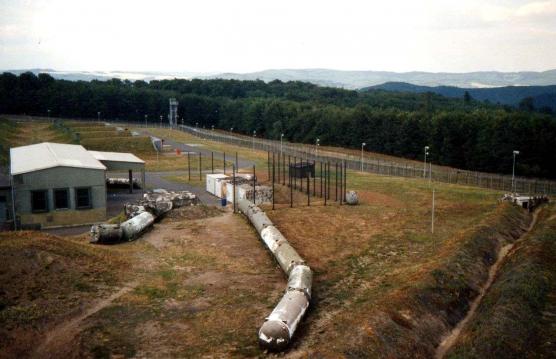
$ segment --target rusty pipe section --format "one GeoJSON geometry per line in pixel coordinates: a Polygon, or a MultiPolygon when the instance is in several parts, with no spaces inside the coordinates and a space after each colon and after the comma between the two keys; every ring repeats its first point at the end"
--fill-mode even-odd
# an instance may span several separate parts
{"type": "Polygon", "coordinates": [[[312,272],[305,262],[261,209],[249,201],[244,199],[238,201],[239,210],[247,216],[267,247],[271,251],[279,265],[288,277],[288,284],[285,293],[259,330],[259,344],[268,350],[283,351],[289,344],[299,323],[309,306],[311,298],[312,272]]]}

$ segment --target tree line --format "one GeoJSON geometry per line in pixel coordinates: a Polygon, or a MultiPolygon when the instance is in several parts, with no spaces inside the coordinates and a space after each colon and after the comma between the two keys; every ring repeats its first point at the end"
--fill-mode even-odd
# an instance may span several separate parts
{"type": "Polygon", "coordinates": [[[437,164],[487,172],[512,173],[512,150],[520,150],[516,171],[520,175],[556,178],[556,152],[552,147],[556,142],[556,120],[554,116],[480,102],[466,96],[460,99],[449,98],[430,93],[414,93],[388,92],[380,90],[363,92],[324,87],[302,82],[218,80],[164,80],[147,82],[112,79],[108,81],[75,81],[57,80],[46,74],[24,73],[18,76],[5,72],[0,77],[0,113],[23,114],[69,118],[97,118],[99,112],[102,119],[132,121],[158,123],[162,115],[165,122],[168,111],[168,98],[175,97],[179,102],[179,117],[185,124],[226,129],[234,128],[234,132],[251,134],[256,131],[258,137],[279,139],[281,134],[289,141],[314,144],[318,137],[322,145],[329,145],[360,148],[362,142],[368,143],[365,150],[422,160],[424,145],[430,146],[430,159],[437,164]]]}

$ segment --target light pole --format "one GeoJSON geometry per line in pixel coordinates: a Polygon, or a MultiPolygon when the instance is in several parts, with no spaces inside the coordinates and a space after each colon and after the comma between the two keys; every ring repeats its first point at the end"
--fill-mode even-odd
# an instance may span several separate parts
{"type": "Polygon", "coordinates": [[[253,137],[252,142],[253,152],[255,149],[255,144],[256,130],[253,131],[253,137]]]}
{"type": "Polygon", "coordinates": [[[423,178],[427,177],[426,176],[426,169],[427,157],[429,153],[428,150],[429,150],[429,146],[425,146],[424,149],[424,161],[423,178]]]}
{"type": "Polygon", "coordinates": [[[144,115],[145,121],[145,127],[148,127],[148,115],[146,114],[144,115]]]}
{"type": "Polygon", "coordinates": [[[162,121],[163,117],[164,116],[160,115],[160,128],[162,128],[162,121]]]}
{"type": "Polygon", "coordinates": [[[212,131],[214,131],[214,125],[212,125],[212,131]]]}
{"type": "Polygon", "coordinates": [[[516,150],[514,150],[513,153],[513,160],[512,177],[512,192],[515,193],[515,172],[516,156],[520,154],[520,151],[516,150]]]}
{"type": "Polygon", "coordinates": [[[316,157],[318,157],[318,151],[320,143],[320,139],[318,137],[316,140],[316,157]]]}
{"type": "Polygon", "coordinates": [[[283,139],[284,135],[285,134],[281,133],[280,140],[280,154],[282,158],[283,155],[283,139]]]}
{"type": "Polygon", "coordinates": [[[49,121],[50,119],[50,114],[51,110],[49,109],[47,109],[47,114],[49,121]]]}
{"type": "Polygon", "coordinates": [[[100,122],[100,116],[101,112],[99,112],[101,111],[97,112],[97,122],[100,122]]]}
{"type": "Polygon", "coordinates": [[[364,148],[366,145],[366,144],[364,141],[361,146],[361,171],[363,171],[363,154],[364,148]]]}

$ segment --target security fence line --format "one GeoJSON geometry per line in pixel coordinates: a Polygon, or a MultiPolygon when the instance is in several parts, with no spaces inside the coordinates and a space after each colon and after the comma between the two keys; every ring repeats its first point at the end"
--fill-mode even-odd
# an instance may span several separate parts
{"type": "MultiPolygon", "coordinates": [[[[472,186],[502,191],[512,192],[512,176],[495,174],[434,166],[427,162],[427,167],[406,163],[402,163],[367,157],[361,158],[353,155],[337,153],[331,156],[329,150],[325,156],[317,152],[317,148],[305,145],[258,138],[254,137],[250,138],[224,134],[210,130],[196,128],[180,124],[177,129],[201,138],[253,149],[273,152],[285,155],[293,156],[303,161],[328,162],[334,163],[345,162],[347,169],[389,176],[416,178],[421,178],[448,183],[472,186]]],[[[545,194],[552,195],[556,194],[556,181],[514,177],[514,187],[516,192],[524,194],[545,194]]]]}

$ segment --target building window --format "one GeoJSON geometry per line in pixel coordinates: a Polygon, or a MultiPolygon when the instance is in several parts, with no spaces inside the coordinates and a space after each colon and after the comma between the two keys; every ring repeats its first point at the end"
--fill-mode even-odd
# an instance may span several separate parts
{"type": "Polygon", "coordinates": [[[54,189],[54,208],[57,209],[67,209],[70,207],[69,204],[69,191],[66,187],[62,189],[54,189]]]}
{"type": "Polygon", "coordinates": [[[38,190],[36,191],[31,191],[31,206],[32,212],[38,213],[41,212],[48,212],[48,194],[47,190],[38,190]]]}
{"type": "Polygon", "coordinates": [[[76,188],[75,190],[76,202],[76,208],[79,209],[87,209],[92,208],[91,194],[91,190],[90,186],[85,188],[76,188]]]}

